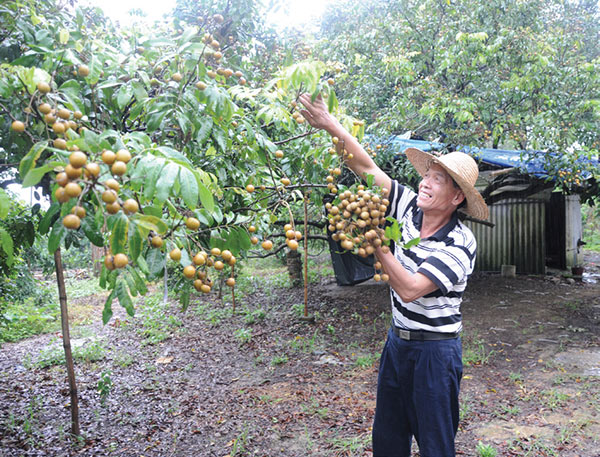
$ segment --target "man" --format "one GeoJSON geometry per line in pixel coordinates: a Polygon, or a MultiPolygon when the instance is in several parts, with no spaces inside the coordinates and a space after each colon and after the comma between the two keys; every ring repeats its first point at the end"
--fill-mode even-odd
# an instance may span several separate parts
{"type": "Polygon", "coordinates": [[[471,157],[459,151],[438,157],[413,148],[408,148],[405,154],[422,177],[417,194],[393,180],[379,168],[359,144],[328,111],[320,95],[313,102],[309,94],[303,94],[299,99],[306,108],[301,113],[311,126],[325,130],[342,141],[352,158],[345,163],[360,176],[373,175],[375,184],[388,190],[388,213],[403,224],[402,241],[387,253],[377,250],[376,255],[389,276],[393,321],[380,361],[376,407],[373,429],[373,457],[410,457],[412,437],[417,441],[421,457],[455,457],[454,439],[458,428],[459,410],[459,387],[462,374],[462,348],[459,334],[462,328],[460,305],[467,280],[474,268],[476,242],[471,231],[458,220],[457,209],[479,219],[488,219],[488,209],[483,199],[474,187],[478,174],[478,166],[471,157]],[[420,238],[419,245],[403,250],[402,245],[414,238],[420,238]]]}

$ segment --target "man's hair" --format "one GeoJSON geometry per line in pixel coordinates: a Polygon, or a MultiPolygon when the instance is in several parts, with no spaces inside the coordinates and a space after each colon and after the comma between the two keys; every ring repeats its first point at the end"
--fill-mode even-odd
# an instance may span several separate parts
{"type": "MultiPolygon", "coordinates": [[[[464,200],[457,206],[457,210],[466,206],[467,204],[466,196],[463,190],[464,200]]],[[[462,190],[460,187],[452,177],[451,178],[452,182],[454,187],[462,191],[462,190]]]]}

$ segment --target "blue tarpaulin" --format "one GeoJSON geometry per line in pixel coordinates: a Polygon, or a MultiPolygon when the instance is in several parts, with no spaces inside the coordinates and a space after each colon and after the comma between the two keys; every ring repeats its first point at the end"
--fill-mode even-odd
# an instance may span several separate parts
{"type": "MultiPolygon", "coordinates": [[[[540,178],[548,178],[542,154],[540,153],[525,151],[483,148],[463,146],[456,149],[468,153],[476,159],[486,163],[506,168],[513,167],[540,178]]],[[[397,136],[393,136],[384,140],[378,139],[381,143],[385,144],[396,153],[403,153],[407,148],[414,147],[426,152],[437,151],[441,150],[446,146],[441,143],[410,139],[405,139],[397,136]]],[[[582,166],[586,168],[590,166],[599,167],[600,163],[597,159],[588,159],[582,162],[582,166]]],[[[590,177],[590,172],[584,172],[582,176],[586,178],[590,177]]],[[[365,137],[366,141],[371,142],[373,139],[365,137]]]]}

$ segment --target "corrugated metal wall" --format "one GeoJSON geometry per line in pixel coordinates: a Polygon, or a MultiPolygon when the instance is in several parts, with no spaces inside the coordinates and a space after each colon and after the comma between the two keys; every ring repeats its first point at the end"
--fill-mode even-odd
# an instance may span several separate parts
{"type": "Polygon", "coordinates": [[[522,199],[508,199],[489,206],[490,216],[489,221],[496,226],[492,228],[481,224],[470,222],[465,222],[474,233],[478,244],[477,259],[475,267],[475,271],[500,272],[502,264],[515,265],[517,274],[545,274],[545,204],[544,200],[522,199]]]}

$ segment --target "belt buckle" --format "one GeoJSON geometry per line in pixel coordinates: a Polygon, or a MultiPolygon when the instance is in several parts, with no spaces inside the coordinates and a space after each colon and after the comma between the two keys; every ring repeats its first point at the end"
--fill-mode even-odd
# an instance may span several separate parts
{"type": "Polygon", "coordinates": [[[410,340],[410,330],[398,329],[398,336],[402,339],[406,340],[410,340]]]}

